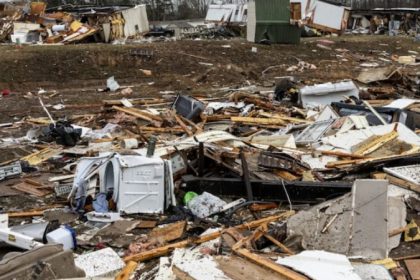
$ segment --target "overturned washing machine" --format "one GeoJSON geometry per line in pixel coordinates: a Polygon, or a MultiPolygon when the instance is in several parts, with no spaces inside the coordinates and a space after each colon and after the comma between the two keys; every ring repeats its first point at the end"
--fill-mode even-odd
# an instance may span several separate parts
{"type": "Polygon", "coordinates": [[[100,194],[112,195],[112,199],[116,203],[117,209],[120,213],[130,214],[139,213],[162,213],[171,205],[175,205],[174,186],[173,182],[172,169],[170,161],[164,160],[159,157],[149,157],[138,155],[121,155],[116,153],[96,157],[82,158],[77,166],[74,180],[71,192],[68,197],[76,211],[83,209],[87,197],[90,196],[94,199],[100,194]]]}

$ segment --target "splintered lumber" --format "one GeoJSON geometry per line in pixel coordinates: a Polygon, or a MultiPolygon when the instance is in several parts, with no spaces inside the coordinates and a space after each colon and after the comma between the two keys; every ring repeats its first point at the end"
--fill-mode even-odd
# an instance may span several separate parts
{"type": "Polygon", "coordinates": [[[31,210],[33,211],[17,212],[12,212],[8,213],[9,218],[15,218],[39,216],[43,216],[44,210],[31,210]]]}
{"type": "Polygon", "coordinates": [[[47,148],[43,149],[34,153],[21,158],[22,161],[27,161],[31,166],[37,165],[60,153],[61,153],[61,149],[56,149],[47,148]]]}
{"type": "Polygon", "coordinates": [[[313,121],[302,119],[291,117],[281,115],[277,114],[274,114],[266,112],[259,112],[259,115],[262,116],[269,118],[281,119],[282,120],[293,123],[297,123],[308,124],[313,123],[313,121]]]}
{"type": "Polygon", "coordinates": [[[251,252],[247,249],[243,248],[237,248],[239,249],[234,249],[234,252],[239,255],[255,263],[273,271],[286,278],[286,279],[295,280],[309,280],[309,278],[305,277],[305,276],[272,261],[268,259],[258,255],[251,252]]]}
{"type": "Polygon", "coordinates": [[[150,114],[142,112],[138,110],[130,108],[125,108],[117,106],[112,106],[112,109],[114,109],[136,117],[149,122],[155,126],[159,127],[161,125],[161,121],[156,121],[156,119],[155,118],[150,116],[150,114]]]}
{"type": "Polygon", "coordinates": [[[183,133],[184,131],[182,128],[178,127],[163,128],[147,127],[139,127],[140,132],[147,132],[164,133],[183,133]]]}
{"type": "MultiPolygon", "coordinates": [[[[128,101],[134,105],[136,104],[141,105],[153,104],[157,104],[165,102],[165,100],[163,99],[145,99],[141,98],[143,99],[128,99],[128,101]]],[[[116,100],[104,100],[102,101],[105,106],[118,105],[123,105],[120,99],[116,100]]]]}
{"type": "Polygon", "coordinates": [[[163,120],[160,116],[156,115],[155,115],[144,110],[143,110],[136,108],[130,108],[128,109],[132,111],[132,112],[136,112],[147,117],[149,117],[149,118],[159,122],[163,122],[163,120]]]}
{"type": "Polygon", "coordinates": [[[12,188],[20,191],[34,195],[38,197],[42,197],[52,193],[52,189],[37,182],[32,180],[27,179],[22,182],[18,184],[13,186],[12,188]]]}
{"type": "Polygon", "coordinates": [[[181,238],[184,233],[186,225],[186,221],[180,221],[170,224],[169,224],[164,227],[158,227],[153,229],[148,236],[152,239],[156,239],[160,242],[163,243],[175,240],[181,238]]]}
{"type": "Polygon", "coordinates": [[[231,121],[233,122],[237,122],[255,125],[275,125],[282,126],[286,125],[286,122],[281,119],[265,118],[261,118],[243,117],[231,117],[231,121]]]}
{"type": "Polygon", "coordinates": [[[388,174],[387,173],[385,177],[389,182],[389,183],[400,187],[414,191],[418,193],[420,193],[420,185],[404,180],[388,174]]]}
{"type": "Polygon", "coordinates": [[[264,237],[271,241],[273,243],[277,246],[283,251],[288,254],[291,255],[296,254],[287,247],[276,239],[270,235],[266,233],[264,233],[264,237]]]}
{"type": "Polygon", "coordinates": [[[362,145],[355,153],[357,155],[365,155],[371,153],[376,150],[383,146],[385,144],[389,142],[398,137],[398,132],[394,131],[391,132],[383,135],[377,138],[362,145]]]}
{"type": "Polygon", "coordinates": [[[367,156],[356,154],[349,153],[338,151],[321,151],[321,154],[326,155],[330,155],[340,157],[346,157],[358,159],[364,159],[368,158],[367,156]]]}
{"type": "Polygon", "coordinates": [[[172,271],[176,277],[177,280],[198,280],[190,276],[187,272],[183,271],[175,265],[172,266],[172,271]]]}
{"type": "Polygon", "coordinates": [[[188,136],[193,136],[194,134],[192,132],[187,126],[181,119],[178,115],[175,114],[175,118],[177,122],[182,128],[188,136]]]}
{"type": "Polygon", "coordinates": [[[192,121],[182,116],[179,117],[184,121],[184,122],[188,124],[195,129],[195,133],[199,133],[203,132],[203,129],[196,124],[192,121]]]}
{"type": "Polygon", "coordinates": [[[219,114],[215,115],[207,115],[201,114],[201,119],[206,121],[207,122],[215,122],[225,120],[231,120],[229,119],[233,116],[229,115],[223,115],[219,114]]]}
{"type": "Polygon", "coordinates": [[[368,108],[382,123],[382,124],[386,125],[387,123],[377,111],[366,101],[364,99],[363,102],[368,108]]]}
{"type": "MultiPolygon", "coordinates": [[[[125,262],[134,261],[140,262],[144,261],[165,255],[169,253],[175,249],[185,247],[189,245],[196,244],[200,244],[220,237],[222,230],[221,230],[195,238],[189,238],[185,240],[160,247],[147,251],[125,257],[124,260],[125,262]]],[[[236,229],[252,229],[257,227],[264,223],[268,223],[282,219],[286,219],[294,214],[294,211],[289,211],[279,215],[267,217],[262,219],[257,220],[234,227],[236,229]]]]}
{"type": "Polygon", "coordinates": [[[128,262],[121,272],[115,277],[115,280],[127,280],[129,279],[131,274],[134,272],[137,267],[137,263],[133,261],[129,261],[131,262],[128,262]]]}

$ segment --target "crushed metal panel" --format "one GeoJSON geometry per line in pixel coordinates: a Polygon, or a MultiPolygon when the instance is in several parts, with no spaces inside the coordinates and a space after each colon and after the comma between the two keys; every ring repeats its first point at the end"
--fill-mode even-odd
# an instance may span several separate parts
{"type": "Polygon", "coordinates": [[[121,13],[124,19],[124,34],[126,37],[130,36],[134,36],[140,33],[141,33],[149,31],[149,24],[147,15],[146,10],[146,5],[137,5],[135,7],[121,11],[121,13]]]}
{"type": "Polygon", "coordinates": [[[329,105],[333,102],[338,102],[343,100],[345,96],[349,97],[353,96],[359,98],[359,91],[356,85],[351,81],[343,81],[336,83],[331,83],[317,84],[310,86],[306,86],[300,89],[299,94],[300,99],[303,107],[307,108],[310,107],[315,107],[321,105],[329,105]]]}
{"type": "Polygon", "coordinates": [[[334,111],[330,105],[326,105],[320,112],[316,118],[316,121],[323,121],[331,119],[337,119],[340,117],[335,110],[334,111]]]}
{"type": "MultiPolygon", "coordinates": [[[[119,187],[114,189],[114,199],[117,203],[117,210],[128,214],[133,213],[163,213],[165,206],[165,179],[173,181],[171,173],[165,171],[165,161],[156,157],[150,158],[142,156],[122,156],[118,157],[121,168],[120,174],[113,174],[119,178],[119,187]]],[[[171,189],[172,192],[173,187],[166,184],[166,187],[171,189]]]]}
{"type": "Polygon", "coordinates": [[[20,162],[15,162],[15,163],[5,166],[1,166],[0,169],[0,181],[8,177],[16,176],[22,173],[22,170],[20,162]]]}
{"type": "Polygon", "coordinates": [[[314,13],[313,19],[313,23],[319,26],[323,26],[329,28],[337,30],[342,30],[342,23],[345,17],[345,7],[334,5],[321,1],[317,1],[316,7],[314,13]]]}
{"type": "Polygon", "coordinates": [[[420,185],[420,164],[414,164],[416,165],[412,165],[393,167],[387,167],[383,168],[384,171],[399,178],[415,184],[420,185]]]}
{"type": "Polygon", "coordinates": [[[333,119],[329,119],[329,120],[318,122],[316,122],[312,124],[303,130],[296,138],[295,142],[302,145],[309,144],[319,141],[328,130],[335,120],[333,119]]]}
{"type": "Polygon", "coordinates": [[[207,14],[205,20],[206,22],[210,21],[219,22],[225,22],[230,21],[231,18],[238,5],[232,4],[221,5],[213,4],[214,5],[209,5],[208,8],[207,14]]]}
{"type": "Polygon", "coordinates": [[[401,74],[399,68],[395,68],[394,66],[390,66],[388,67],[376,68],[366,69],[360,73],[358,77],[357,78],[358,81],[367,84],[373,82],[382,81],[392,79],[397,79],[401,77],[401,74]]]}
{"type": "Polygon", "coordinates": [[[276,263],[293,268],[293,269],[306,275],[315,280],[362,280],[356,272],[350,262],[345,255],[315,250],[313,251],[304,251],[296,255],[278,259],[276,263]]]}
{"type": "Polygon", "coordinates": [[[388,217],[388,195],[387,197],[388,184],[388,180],[371,180],[356,180],[353,186],[352,195],[352,233],[350,243],[349,254],[357,256],[362,256],[371,259],[382,259],[388,257],[388,229],[387,225],[388,217]]]}

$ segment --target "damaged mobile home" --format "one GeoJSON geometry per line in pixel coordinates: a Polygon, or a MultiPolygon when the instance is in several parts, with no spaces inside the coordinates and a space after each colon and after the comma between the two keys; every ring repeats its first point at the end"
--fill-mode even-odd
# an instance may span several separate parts
{"type": "Polygon", "coordinates": [[[44,2],[32,2],[29,7],[29,12],[24,12],[28,8],[17,9],[13,14],[2,19],[3,24],[0,28],[3,40],[11,39],[11,42],[19,44],[29,44],[33,43],[44,44],[54,44],[58,43],[67,44],[77,42],[110,42],[139,36],[149,31],[149,27],[145,5],[139,5],[132,7],[120,7],[116,6],[108,7],[84,6],[64,6],[48,10],[44,2]]]}

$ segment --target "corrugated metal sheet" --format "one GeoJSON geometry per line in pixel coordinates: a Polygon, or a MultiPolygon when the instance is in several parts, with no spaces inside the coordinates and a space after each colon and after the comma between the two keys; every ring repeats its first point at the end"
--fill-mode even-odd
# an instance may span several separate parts
{"type": "Polygon", "coordinates": [[[256,13],[257,23],[289,23],[290,19],[290,0],[256,0],[256,13]]]}
{"type": "Polygon", "coordinates": [[[259,42],[262,40],[267,39],[273,43],[290,43],[297,44],[300,40],[301,29],[290,24],[290,17],[291,13],[290,8],[290,0],[250,0],[248,3],[248,13],[247,36],[247,40],[255,42],[259,42]]]}

